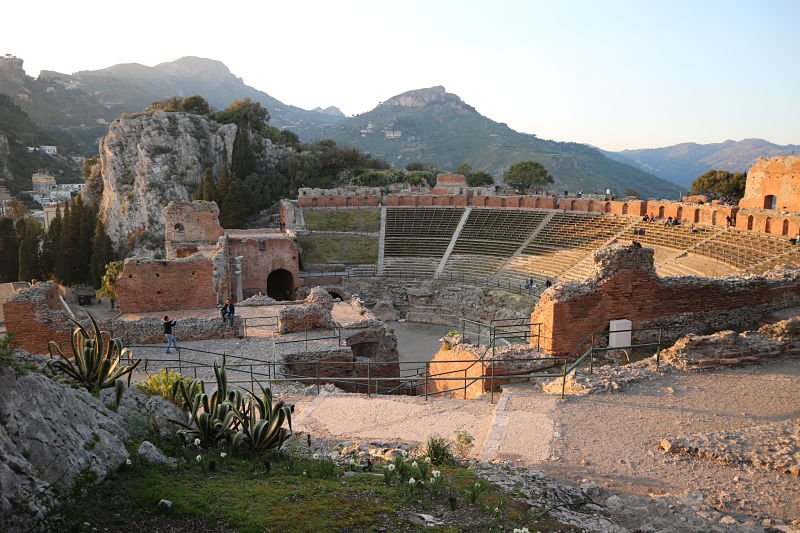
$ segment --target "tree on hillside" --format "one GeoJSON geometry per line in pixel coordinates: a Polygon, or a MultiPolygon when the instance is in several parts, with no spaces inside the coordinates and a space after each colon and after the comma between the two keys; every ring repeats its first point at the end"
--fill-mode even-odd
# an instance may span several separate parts
{"type": "Polygon", "coordinates": [[[63,220],[60,207],[57,207],[55,217],[50,223],[47,231],[44,237],[41,255],[41,267],[43,279],[52,279],[54,276],[54,272],[56,261],[59,260],[59,241],[61,237],[63,220]]]}
{"type": "Polygon", "coordinates": [[[234,123],[241,127],[246,128],[259,133],[265,133],[270,116],[267,110],[258,102],[254,102],[249,98],[245,98],[241,100],[235,100],[225,109],[214,114],[213,118],[218,122],[226,124],[234,123]]]}
{"type": "Polygon", "coordinates": [[[554,179],[542,165],[535,161],[530,160],[518,162],[512,165],[504,174],[503,179],[507,185],[523,190],[536,186],[542,186],[554,183],[554,179]]]}
{"type": "Polygon", "coordinates": [[[200,186],[195,197],[196,200],[216,201],[218,196],[216,185],[213,178],[211,169],[209,166],[204,172],[200,186]]]}
{"type": "Polygon", "coordinates": [[[695,179],[691,186],[691,194],[705,195],[713,199],[718,199],[733,203],[737,202],[743,197],[745,188],[746,178],[746,173],[740,172],[733,173],[725,170],[710,170],[695,179]]]}
{"type": "Polygon", "coordinates": [[[632,188],[626,188],[625,193],[624,193],[626,197],[630,197],[641,198],[640,194],[636,189],[632,188]]]}
{"type": "Polygon", "coordinates": [[[494,185],[494,179],[492,175],[486,172],[482,171],[478,171],[476,172],[472,172],[466,175],[466,179],[468,186],[473,187],[477,187],[490,185],[494,185]]]}
{"type": "Polygon", "coordinates": [[[21,227],[18,231],[19,246],[18,257],[18,271],[17,278],[20,280],[30,281],[41,277],[40,260],[40,245],[42,237],[42,229],[40,224],[35,220],[31,218],[22,219],[21,227]]]}
{"type": "Polygon", "coordinates": [[[456,171],[456,173],[466,176],[472,173],[472,167],[467,162],[463,162],[458,168],[456,171]]]}
{"type": "Polygon", "coordinates": [[[244,126],[240,124],[237,128],[233,146],[232,165],[231,171],[234,176],[240,179],[243,179],[250,174],[256,172],[256,162],[255,155],[251,146],[249,130],[244,126]]]}
{"type": "Polygon", "coordinates": [[[181,102],[181,107],[185,112],[200,115],[209,115],[211,112],[211,108],[209,104],[202,96],[197,95],[193,95],[183,99],[181,102]]]}
{"type": "Polygon", "coordinates": [[[98,220],[96,226],[95,233],[92,242],[92,252],[90,262],[90,274],[92,285],[97,288],[101,285],[102,279],[106,270],[106,265],[114,260],[115,256],[112,243],[105,231],[104,224],[98,220]]]}
{"type": "Polygon", "coordinates": [[[18,268],[18,251],[19,245],[13,219],[4,217],[0,219],[0,282],[11,282],[17,280],[18,268]]]}

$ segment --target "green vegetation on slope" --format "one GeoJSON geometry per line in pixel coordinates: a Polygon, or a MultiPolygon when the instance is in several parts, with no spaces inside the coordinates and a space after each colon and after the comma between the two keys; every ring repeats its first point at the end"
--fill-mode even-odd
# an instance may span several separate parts
{"type": "Polygon", "coordinates": [[[303,214],[307,229],[314,231],[368,232],[378,232],[380,228],[380,211],[376,209],[353,209],[341,210],[305,208],[303,214]]]}
{"type": "Polygon", "coordinates": [[[378,240],[376,236],[345,234],[324,234],[316,233],[298,238],[303,251],[302,258],[304,264],[342,263],[347,264],[373,264],[377,262],[378,240]]]}

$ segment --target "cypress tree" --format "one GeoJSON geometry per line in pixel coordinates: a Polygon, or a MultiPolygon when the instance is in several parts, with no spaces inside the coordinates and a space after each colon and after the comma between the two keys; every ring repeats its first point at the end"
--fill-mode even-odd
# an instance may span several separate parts
{"type": "Polygon", "coordinates": [[[237,133],[234,141],[232,163],[232,174],[239,179],[243,179],[247,176],[256,172],[256,163],[255,156],[250,144],[250,131],[241,123],[237,125],[237,133]]]}
{"type": "Polygon", "coordinates": [[[18,279],[29,281],[40,277],[40,265],[39,261],[40,253],[40,245],[42,232],[40,224],[36,221],[32,219],[23,219],[24,226],[19,237],[18,279]]]}
{"type": "Polygon", "coordinates": [[[103,222],[97,222],[92,247],[92,254],[90,263],[91,275],[91,282],[95,288],[100,288],[103,276],[106,271],[106,265],[115,259],[112,242],[106,233],[103,222]]]}
{"type": "Polygon", "coordinates": [[[56,212],[54,219],[52,220],[44,237],[41,258],[41,274],[44,279],[51,279],[55,277],[55,264],[59,257],[59,240],[61,236],[61,229],[63,221],[60,208],[58,206],[56,212]]]}
{"type": "Polygon", "coordinates": [[[0,282],[9,282],[16,281],[18,272],[18,253],[19,245],[13,221],[11,218],[4,217],[0,219],[0,282]]]}
{"type": "Polygon", "coordinates": [[[76,277],[79,283],[95,284],[92,273],[91,263],[92,253],[92,244],[95,233],[96,216],[94,212],[90,207],[83,205],[82,200],[77,196],[79,211],[78,251],[76,259],[76,277]]]}

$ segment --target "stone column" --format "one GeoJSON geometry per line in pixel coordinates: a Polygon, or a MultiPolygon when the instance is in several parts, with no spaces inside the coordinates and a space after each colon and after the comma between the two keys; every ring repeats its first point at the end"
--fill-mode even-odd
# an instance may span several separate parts
{"type": "Polygon", "coordinates": [[[235,261],[234,274],[236,297],[236,302],[239,302],[243,300],[242,273],[242,262],[243,256],[236,256],[234,260],[235,261]]]}

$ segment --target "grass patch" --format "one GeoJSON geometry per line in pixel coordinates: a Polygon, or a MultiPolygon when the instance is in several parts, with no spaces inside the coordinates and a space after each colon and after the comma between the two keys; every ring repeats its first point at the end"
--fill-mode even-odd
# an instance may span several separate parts
{"type": "Polygon", "coordinates": [[[386,483],[382,475],[383,466],[376,465],[367,473],[362,466],[335,466],[328,475],[322,476],[318,460],[291,455],[273,458],[267,469],[263,460],[230,456],[220,460],[217,452],[209,452],[202,466],[194,462],[184,463],[175,471],[139,463],[136,459],[111,479],[96,487],[89,487],[63,508],[60,521],[51,525],[62,531],[164,531],[315,532],[321,531],[346,532],[399,531],[466,532],[507,531],[524,526],[533,531],[566,531],[565,524],[548,521],[534,522],[526,504],[514,500],[491,484],[475,503],[470,503],[464,489],[478,481],[470,470],[461,466],[442,466],[441,473],[444,483],[441,493],[434,496],[422,488],[411,488],[407,482],[386,483]],[[414,525],[403,515],[408,512],[423,512],[444,520],[444,525],[428,528],[414,525]],[[171,500],[172,509],[161,509],[157,503],[162,499],[171,500]],[[213,469],[208,467],[212,457],[217,458],[213,469]]]}
{"type": "Polygon", "coordinates": [[[307,229],[314,231],[370,232],[378,232],[380,229],[380,211],[377,209],[354,209],[350,210],[316,209],[310,209],[306,208],[303,212],[307,229]]]}
{"type": "Polygon", "coordinates": [[[377,237],[362,235],[313,234],[306,236],[302,236],[298,238],[303,251],[302,254],[303,262],[307,264],[334,263],[355,264],[373,264],[377,262],[378,244],[377,237]]]}

